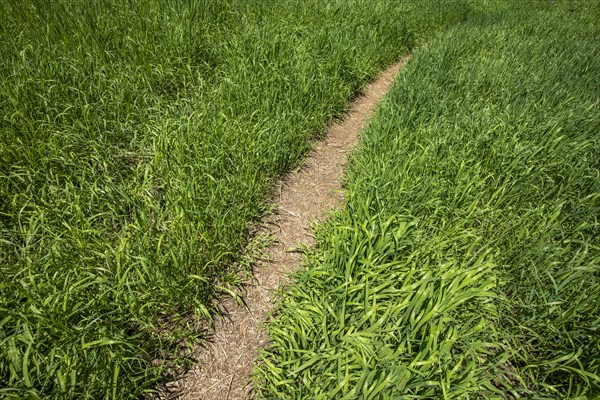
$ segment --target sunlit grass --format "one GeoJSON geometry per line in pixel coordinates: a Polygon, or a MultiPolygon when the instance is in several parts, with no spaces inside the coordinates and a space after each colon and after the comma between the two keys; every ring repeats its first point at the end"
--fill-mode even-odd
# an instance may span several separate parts
{"type": "Polygon", "coordinates": [[[8,0],[0,2],[0,263],[0,396],[39,398],[132,398],[152,388],[166,366],[186,364],[185,345],[201,338],[198,319],[206,326],[215,313],[214,299],[239,281],[234,266],[247,237],[247,225],[265,210],[264,198],[275,178],[295,164],[307,152],[310,138],[322,133],[329,120],[343,112],[346,102],[378,71],[437,30],[461,20],[465,7],[449,2],[449,7],[380,1],[199,1],[144,1],[106,0],[82,1],[8,0]]]}
{"type": "Polygon", "coordinates": [[[318,248],[307,258],[307,270],[296,277],[296,284],[285,295],[269,328],[273,341],[256,373],[263,398],[367,399],[380,398],[597,398],[600,394],[600,80],[598,5],[591,2],[515,2],[515,9],[474,11],[468,21],[446,32],[414,54],[362,137],[361,145],[353,157],[347,179],[348,193],[345,209],[319,229],[318,248]]]}

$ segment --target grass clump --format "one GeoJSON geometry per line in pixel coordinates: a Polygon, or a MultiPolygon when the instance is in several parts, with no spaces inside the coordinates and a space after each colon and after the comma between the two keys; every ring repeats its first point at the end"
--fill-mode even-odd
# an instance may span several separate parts
{"type": "Polygon", "coordinates": [[[328,121],[342,112],[348,99],[376,72],[441,27],[462,20],[464,7],[451,1],[443,12],[435,6],[381,1],[257,1],[247,0],[207,1],[132,1],[118,0],[71,1],[9,0],[0,2],[0,265],[0,396],[11,398],[133,398],[151,390],[166,365],[186,364],[185,344],[202,336],[193,320],[209,321],[216,312],[213,300],[238,282],[233,267],[247,236],[247,225],[264,211],[263,198],[276,177],[296,163],[307,152],[310,138],[322,132],[328,121]]]}
{"type": "Polygon", "coordinates": [[[353,156],[347,179],[348,192],[345,209],[319,228],[318,247],[308,259],[308,270],[299,274],[268,328],[273,341],[256,373],[263,398],[596,398],[600,393],[600,272],[600,136],[600,66],[598,8],[591,2],[531,2],[497,6],[491,3],[475,8],[466,22],[445,32],[414,55],[362,136],[361,145],[353,156]]]}

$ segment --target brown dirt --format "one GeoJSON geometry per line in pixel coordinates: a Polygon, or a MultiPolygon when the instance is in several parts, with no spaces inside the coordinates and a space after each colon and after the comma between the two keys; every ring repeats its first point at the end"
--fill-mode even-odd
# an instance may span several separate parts
{"type": "Polygon", "coordinates": [[[268,260],[256,266],[253,280],[246,285],[245,306],[240,306],[231,300],[223,305],[227,318],[217,322],[212,340],[197,354],[198,366],[186,375],[172,387],[179,394],[178,398],[188,400],[252,399],[251,371],[260,350],[268,345],[268,337],[264,329],[264,325],[273,306],[277,290],[288,283],[287,275],[300,267],[301,252],[296,250],[302,245],[311,246],[314,242],[311,225],[325,218],[328,211],[336,207],[344,199],[340,182],[348,156],[358,139],[358,134],[365,126],[380,99],[387,93],[395,76],[407,61],[406,57],[381,73],[377,79],[365,88],[364,94],[354,101],[346,117],[342,122],[333,124],[328,130],[324,140],[317,142],[302,167],[284,177],[277,187],[275,198],[276,207],[274,214],[266,218],[262,227],[274,237],[276,243],[267,250],[268,260]]]}

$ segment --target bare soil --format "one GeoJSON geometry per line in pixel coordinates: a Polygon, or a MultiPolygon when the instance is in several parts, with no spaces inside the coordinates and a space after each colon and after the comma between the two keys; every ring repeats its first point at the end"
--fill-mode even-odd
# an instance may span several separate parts
{"type": "Polygon", "coordinates": [[[246,283],[245,305],[239,305],[232,301],[224,302],[223,307],[227,317],[217,322],[210,342],[196,354],[198,365],[173,386],[181,400],[208,400],[253,399],[251,373],[260,350],[268,345],[269,339],[264,329],[279,289],[288,284],[288,275],[300,267],[301,253],[298,248],[315,244],[311,226],[327,217],[328,211],[340,205],[343,199],[342,187],[340,183],[349,154],[357,142],[359,134],[372,115],[378,102],[388,91],[396,75],[409,59],[405,57],[381,73],[377,79],[366,87],[363,94],[354,101],[345,119],[330,126],[324,139],[315,143],[313,149],[303,165],[283,178],[275,191],[275,212],[263,221],[262,228],[274,237],[276,243],[267,250],[267,260],[255,266],[253,281],[246,283]]]}

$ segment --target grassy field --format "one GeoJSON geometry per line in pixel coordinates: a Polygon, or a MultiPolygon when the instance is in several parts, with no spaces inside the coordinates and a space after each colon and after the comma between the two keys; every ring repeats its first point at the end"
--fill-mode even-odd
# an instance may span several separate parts
{"type": "Polygon", "coordinates": [[[426,5],[416,2],[309,0],[144,1],[108,0],[80,1],[4,0],[0,6],[0,396],[11,398],[134,398],[149,390],[165,372],[164,366],[186,364],[185,345],[202,338],[196,321],[209,321],[215,314],[214,298],[230,291],[239,280],[237,263],[248,234],[248,225],[265,211],[265,196],[276,178],[300,160],[309,148],[309,139],[322,133],[328,121],[340,114],[351,97],[382,68],[437,32],[464,19],[467,7],[456,1],[426,5]]]}
{"type": "Polygon", "coordinates": [[[316,399],[529,398],[597,399],[600,394],[600,49],[600,5],[597,1],[565,2],[529,1],[501,7],[485,1],[473,9],[467,21],[445,32],[417,51],[365,131],[346,178],[348,190],[345,209],[318,229],[318,247],[306,258],[307,269],[295,277],[296,285],[285,293],[269,329],[273,341],[256,371],[262,398],[316,399]]]}

